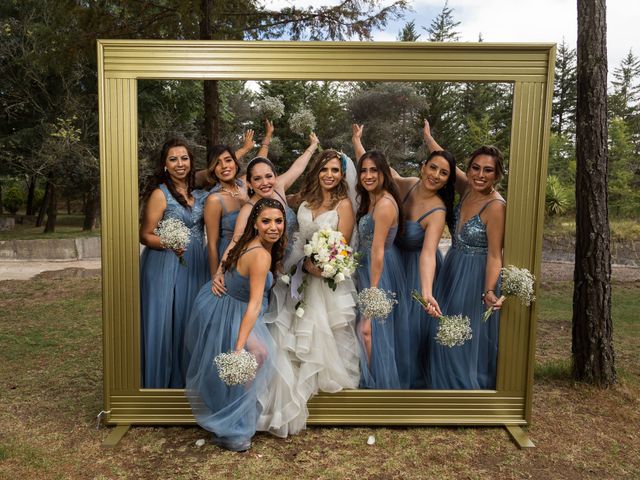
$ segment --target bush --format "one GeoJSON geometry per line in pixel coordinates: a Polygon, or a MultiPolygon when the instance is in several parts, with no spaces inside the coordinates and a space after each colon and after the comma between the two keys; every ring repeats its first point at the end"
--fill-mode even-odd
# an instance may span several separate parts
{"type": "Polygon", "coordinates": [[[547,180],[545,199],[545,211],[548,216],[553,216],[565,214],[570,205],[570,192],[568,188],[562,185],[558,177],[554,175],[550,175],[547,180]]]}
{"type": "Polygon", "coordinates": [[[25,201],[25,195],[22,189],[16,186],[11,186],[13,187],[8,188],[5,194],[4,193],[3,206],[14,216],[25,201]]]}

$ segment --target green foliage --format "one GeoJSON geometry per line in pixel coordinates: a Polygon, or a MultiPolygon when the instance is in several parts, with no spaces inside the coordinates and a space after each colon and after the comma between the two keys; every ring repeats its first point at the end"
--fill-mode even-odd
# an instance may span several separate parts
{"type": "Polygon", "coordinates": [[[24,203],[26,199],[25,193],[22,189],[15,185],[8,187],[4,193],[2,201],[4,207],[10,214],[15,215],[20,208],[24,203]]]}
{"type": "Polygon", "coordinates": [[[562,185],[557,176],[550,175],[547,180],[545,198],[545,211],[547,216],[553,216],[562,215],[566,212],[570,205],[570,193],[569,189],[562,185]]]}
{"type": "Polygon", "coordinates": [[[575,184],[575,148],[574,141],[565,135],[552,132],[550,136],[549,151],[548,174],[553,175],[557,177],[566,184],[575,184]]]}
{"type": "Polygon", "coordinates": [[[570,133],[575,131],[575,118],[577,89],[576,78],[576,50],[569,48],[563,38],[562,43],[558,46],[555,68],[555,74],[554,91],[552,111],[552,131],[556,134],[561,135],[570,133]]]}
{"type": "Polygon", "coordinates": [[[632,215],[637,217],[640,211],[640,195],[638,189],[633,187],[633,181],[636,174],[635,170],[638,166],[638,156],[634,154],[633,147],[627,124],[622,118],[615,118],[610,122],[609,135],[609,206],[611,214],[617,216],[628,216],[632,215]]]}

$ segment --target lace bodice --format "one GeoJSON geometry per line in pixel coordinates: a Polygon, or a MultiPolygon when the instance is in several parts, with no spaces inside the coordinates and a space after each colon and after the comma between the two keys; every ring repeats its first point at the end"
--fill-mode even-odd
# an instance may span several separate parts
{"type": "Polygon", "coordinates": [[[180,204],[171,194],[164,183],[159,186],[165,197],[167,206],[163,215],[163,219],[173,218],[181,220],[191,231],[190,243],[194,241],[202,242],[204,237],[204,224],[203,220],[204,202],[209,192],[201,190],[195,190],[191,192],[194,198],[194,203],[193,207],[189,209],[180,204]]]}

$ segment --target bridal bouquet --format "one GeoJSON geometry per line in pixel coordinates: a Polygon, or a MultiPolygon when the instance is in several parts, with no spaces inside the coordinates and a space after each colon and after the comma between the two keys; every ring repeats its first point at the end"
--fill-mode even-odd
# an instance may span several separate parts
{"type": "MultiPolygon", "coordinates": [[[[455,315],[451,316],[441,316],[437,318],[439,322],[438,331],[435,338],[437,343],[450,348],[463,345],[464,343],[472,338],[472,332],[469,318],[462,315],[455,315]]],[[[422,295],[415,290],[411,294],[413,299],[419,302],[422,306],[426,308],[428,304],[422,295]]]]}
{"type": "Polygon", "coordinates": [[[351,277],[358,265],[357,256],[352,249],[347,243],[341,232],[328,228],[324,228],[315,232],[310,240],[304,247],[305,256],[310,257],[313,262],[322,272],[321,274],[332,290],[336,289],[337,284],[351,277]]]}
{"type": "MultiPolygon", "coordinates": [[[[535,278],[533,274],[525,268],[519,268],[509,264],[508,266],[501,269],[502,280],[501,289],[502,295],[499,300],[502,301],[509,296],[514,296],[520,299],[522,305],[529,306],[536,299],[533,291],[534,287],[535,278]]],[[[484,313],[483,317],[483,321],[487,321],[493,312],[493,307],[489,307],[484,313]]]]}
{"type": "MultiPolygon", "coordinates": [[[[179,249],[186,249],[189,244],[191,232],[189,228],[179,219],[175,218],[168,218],[163,220],[162,220],[154,230],[154,233],[159,237],[161,242],[164,247],[174,250],[179,249]]],[[[179,256],[180,265],[186,266],[186,263],[182,256],[179,256]]]]}
{"type": "Polygon", "coordinates": [[[220,379],[227,385],[231,386],[244,384],[254,379],[255,377],[258,365],[255,355],[243,349],[239,352],[232,351],[227,353],[221,353],[216,356],[214,360],[220,379]]]}
{"type": "Polygon", "coordinates": [[[369,288],[365,288],[359,293],[357,305],[361,313],[364,317],[377,320],[381,323],[384,323],[391,312],[394,305],[398,303],[395,297],[395,293],[383,290],[376,287],[369,288]]]}

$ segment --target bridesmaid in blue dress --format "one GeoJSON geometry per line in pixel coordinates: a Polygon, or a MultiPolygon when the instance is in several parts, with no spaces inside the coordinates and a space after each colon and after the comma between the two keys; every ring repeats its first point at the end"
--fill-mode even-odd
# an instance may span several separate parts
{"type": "Polygon", "coordinates": [[[223,448],[234,451],[244,451],[250,448],[260,412],[258,397],[268,386],[273,371],[272,358],[275,346],[262,317],[266,307],[268,292],[271,287],[276,267],[281,260],[284,248],[283,234],[286,223],[283,207],[280,202],[270,199],[261,199],[253,207],[242,235],[222,265],[229,293],[219,297],[212,294],[210,284],[205,284],[197,296],[185,337],[185,348],[189,351],[191,359],[186,378],[186,394],[197,422],[203,428],[213,433],[213,443],[223,448]],[[229,386],[221,380],[213,361],[218,354],[233,351],[239,352],[244,349],[254,354],[258,362],[258,369],[253,380],[243,385],[229,386]]]}
{"type": "MultiPolygon", "coordinates": [[[[405,219],[403,233],[395,238],[401,252],[408,291],[417,290],[430,303],[426,311],[409,295],[405,296],[407,301],[406,309],[409,320],[411,361],[409,366],[410,370],[410,388],[427,388],[427,354],[429,323],[434,321],[429,315],[441,315],[438,303],[434,297],[433,292],[437,271],[442,262],[442,255],[437,247],[446,223],[453,232],[453,202],[455,191],[455,159],[449,151],[435,151],[421,164],[420,177],[402,177],[392,168],[392,174],[402,200],[401,208],[405,219]]],[[[356,154],[360,157],[365,151],[361,141],[363,126],[355,124],[352,127],[352,140],[356,154]]]]}
{"type": "Polygon", "coordinates": [[[146,246],[142,254],[140,264],[141,315],[142,382],[143,388],[183,388],[186,366],[183,362],[183,347],[184,325],[199,289],[210,278],[206,263],[206,253],[203,241],[203,204],[207,192],[194,189],[193,156],[184,141],[173,139],[163,145],[158,164],[144,196],[144,209],[140,232],[140,242],[146,246]],[[164,247],[160,239],[154,232],[160,221],[169,218],[178,218],[191,230],[190,243],[185,250],[171,250],[164,247]],[[184,259],[186,266],[179,265],[180,256],[184,259]]]}
{"type": "Polygon", "coordinates": [[[390,169],[385,157],[381,152],[373,150],[361,155],[357,167],[359,181],[356,188],[359,201],[357,214],[358,234],[358,250],[361,254],[356,274],[358,291],[370,287],[375,287],[397,293],[398,303],[384,322],[362,317],[358,320],[357,329],[361,345],[361,386],[365,388],[388,389],[409,389],[410,365],[411,356],[409,349],[409,323],[405,310],[407,292],[400,253],[394,242],[397,233],[402,224],[402,214],[398,207],[400,201],[396,186],[392,180],[390,169]]]}
{"type": "MultiPolygon", "coordinates": [[[[287,225],[286,238],[290,238],[297,227],[296,213],[286,204],[286,190],[302,175],[319,144],[317,136],[311,132],[309,139],[311,145],[296,159],[285,173],[277,176],[273,163],[265,157],[255,157],[248,163],[246,176],[247,190],[249,198],[246,204],[240,210],[237,218],[233,236],[227,248],[227,253],[233,246],[235,241],[243,230],[246,224],[249,213],[255,202],[261,198],[271,198],[281,202],[286,212],[287,225]]],[[[219,266],[212,283],[212,291],[218,295],[225,294],[224,277],[219,266]]],[[[277,298],[276,302],[281,303],[284,299],[277,298]]],[[[290,251],[289,245],[286,254],[290,251]]]]}
{"type": "MultiPolygon", "coordinates": [[[[448,252],[438,278],[435,295],[439,299],[442,312],[449,315],[462,314],[471,318],[472,339],[462,346],[452,348],[444,347],[432,341],[429,350],[429,387],[435,389],[495,389],[499,324],[499,316],[496,312],[486,323],[481,320],[485,309],[491,307],[497,311],[501,306],[499,299],[499,278],[502,265],[502,254],[506,205],[504,200],[495,188],[504,173],[502,152],[494,146],[482,146],[472,153],[465,173],[457,169],[456,188],[462,197],[454,212],[455,224],[451,248],[448,252]]],[[[431,138],[427,123],[424,131],[428,148],[439,150],[439,145],[431,138]]],[[[432,340],[435,336],[436,322],[432,322],[432,340]]]]}

